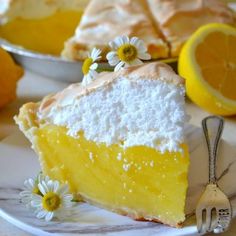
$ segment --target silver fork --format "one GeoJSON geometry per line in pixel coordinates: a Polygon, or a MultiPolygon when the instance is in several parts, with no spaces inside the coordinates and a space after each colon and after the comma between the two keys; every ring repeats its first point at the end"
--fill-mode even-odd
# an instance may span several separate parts
{"type": "MultiPolygon", "coordinates": [[[[209,182],[205,190],[201,196],[196,208],[197,229],[199,233],[203,233],[210,232],[219,233],[225,231],[229,226],[231,219],[231,206],[229,200],[225,194],[220,190],[217,184],[216,171],[216,158],[217,154],[218,146],[220,140],[224,125],[224,121],[222,118],[215,116],[209,116],[202,120],[202,126],[206,140],[207,145],[208,149],[209,159],[209,182]]],[[[201,174],[201,170],[199,170],[199,174],[201,174]]]]}

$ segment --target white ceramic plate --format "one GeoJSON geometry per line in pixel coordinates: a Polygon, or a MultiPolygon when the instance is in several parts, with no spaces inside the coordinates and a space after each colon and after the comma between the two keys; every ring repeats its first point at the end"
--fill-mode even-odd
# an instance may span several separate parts
{"type": "MultiPolygon", "coordinates": [[[[47,223],[34,217],[24,206],[19,200],[19,193],[22,189],[23,181],[28,178],[36,175],[40,169],[35,153],[30,149],[30,145],[23,135],[19,132],[6,138],[0,145],[0,215],[8,221],[20,228],[33,234],[42,236],[45,235],[63,235],[74,236],[78,234],[89,235],[111,235],[134,236],[165,235],[197,235],[194,217],[190,217],[194,211],[197,201],[207,181],[208,175],[207,152],[205,142],[200,128],[189,126],[186,129],[186,134],[190,149],[191,156],[191,160],[189,176],[189,188],[187,196],[186,211],[188,218],[183,228],[179,229],[172,228],[161,224],[149,222],[138,222],[126,217],[83,203],[77,204],[75,215],[67,221],[63,222],[54,221],[47,223]]],[[[236,149],[227,143],[222,142],[220,147],[217,172],[219,177],[219,185],[231,199],[233,209],[236,209],[236,186],[234,182],[236,175],[236,149]]]]}

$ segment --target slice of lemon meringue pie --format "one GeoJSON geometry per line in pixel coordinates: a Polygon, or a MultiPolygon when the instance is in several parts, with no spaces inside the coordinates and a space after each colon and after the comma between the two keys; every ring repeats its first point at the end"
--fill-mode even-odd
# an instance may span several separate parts
{"type": "Polygon", "coordinates": [[[43,172],[52,178],[64,182],[68,181],[71,192],[80,196],[86,201],[96,205],[131,217],[138,220],[146,220],[162,222],[169,225],[179,227],[185,218],[184,210],[187,185],[187,176],[189,161],[188,149],[184,139],[185,107],[184,96],[184,81],[166,64],[154,62],[131,67],[115,72],[106,72],[100,73],[97,79],[85,86],[81,84],[73,84],[61,92],[45,97],[41,103],[27,103],[20,109],[20,113],[15,119],[20,128],[31,142],[33,148],[38,155],[43,172]]]}

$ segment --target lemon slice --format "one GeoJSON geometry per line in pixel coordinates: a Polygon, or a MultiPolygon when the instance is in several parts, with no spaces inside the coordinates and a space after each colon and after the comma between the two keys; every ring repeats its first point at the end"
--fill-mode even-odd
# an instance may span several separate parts
{"type": "Polygon", "coordinates": [[[184,46],[180,54],[178,68],[179,74],[186,79],[186,91],[190,99],[202,108],[214,114],[223,115],[231,115],[236,114],[236,29],[228,25],[216,23],[212,23],[201,27],[193,34],[184,46]]]}

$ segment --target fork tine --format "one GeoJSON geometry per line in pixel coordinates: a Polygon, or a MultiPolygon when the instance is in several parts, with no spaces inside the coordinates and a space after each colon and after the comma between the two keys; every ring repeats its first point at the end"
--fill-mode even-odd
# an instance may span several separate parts
{"type": "Polygon", "coordinates": [[[211,215],[212,213],[211,218],[212,216],[210,231],[208,232],[212,232],[217,226],[217,212],[216,208],[213,208],[211,211],[211,215]]]}
{"type": "Polygon", "coordinates": [[[196,215],[197,225],[197,229],[199,233],[202,233],[203,228],[202,225],[203,227],[202,220],[202,209],[197,208],[196,211],[196,215]]]}
{"type": "Polygon", "coordinates": [[[206,220],[205,227],[206,231],[211,232],[212,218],[212,211],[211,213],[212,209],[207,208],[206,211],[206,220]]]}

